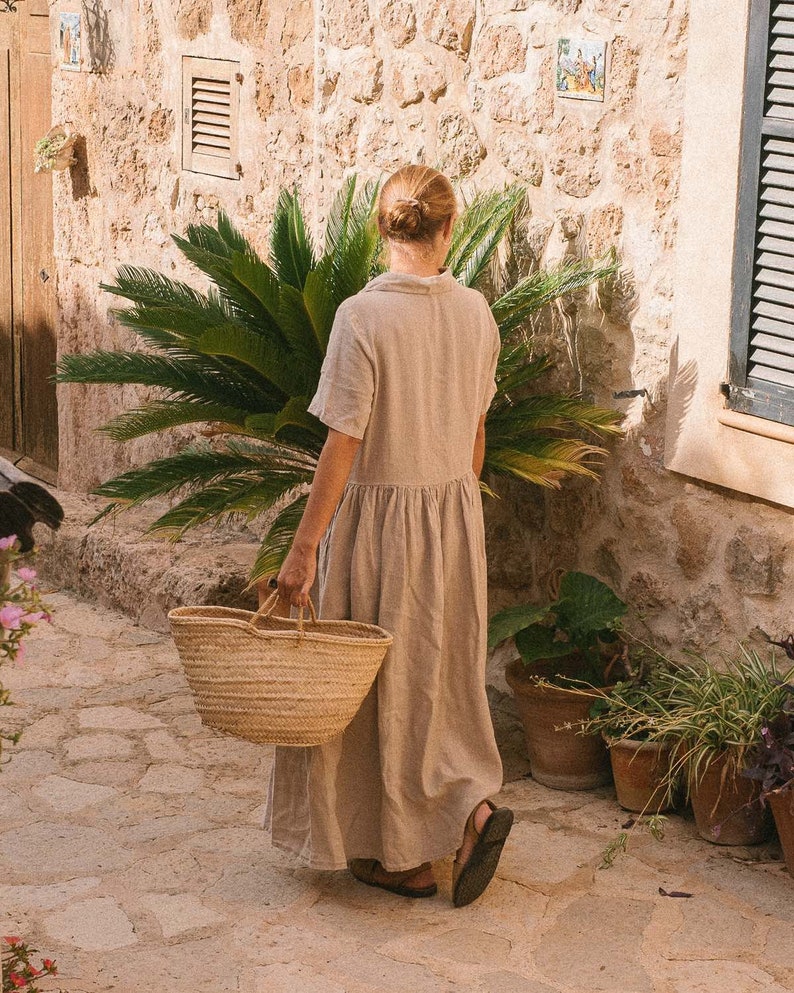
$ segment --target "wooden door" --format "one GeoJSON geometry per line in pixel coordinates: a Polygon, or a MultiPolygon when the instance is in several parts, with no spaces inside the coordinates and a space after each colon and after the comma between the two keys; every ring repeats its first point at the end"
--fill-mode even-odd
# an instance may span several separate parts
{"type": "Polygon", "coordinates": [[[56,359],[54,271],[52,227],[52,175],[33,172],[33,146],[51,125],[51,88],[52,65],[48,0],[18,0],[15,11],[0,12],[0,196],[4,209],[0,213],[0,447],[10,452],[26,471],[53,481],[57,470],[57,408],[53,376],[56,359]]]}

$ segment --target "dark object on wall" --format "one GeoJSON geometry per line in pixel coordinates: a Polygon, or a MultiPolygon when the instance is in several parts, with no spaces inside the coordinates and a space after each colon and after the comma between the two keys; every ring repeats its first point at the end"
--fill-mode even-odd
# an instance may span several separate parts
{"type": "Polygon", "coordinates": [[[18,469],[12,462],[0,457],[0,537],[16,535],[20,543],[20,552],[25,553],[34,548],[33,525],[38,522],[43,523],[54,530],[60,527],[64,517],[63,509],[59,503],[44,486],[34,480],[18,469]]]}

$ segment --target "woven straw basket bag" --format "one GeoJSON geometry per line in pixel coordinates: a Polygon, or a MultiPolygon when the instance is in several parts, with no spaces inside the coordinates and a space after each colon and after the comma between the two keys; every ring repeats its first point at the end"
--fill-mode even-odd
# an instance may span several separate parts
{"type": "Polygon", "coordinates": [[[365,697],[393,640],[389,633],[378,626],[350,621],[318,620],[310,602],[311,621],[305,621],[302,608],[297,619],[272,616],[278,594],[274,593],[257,612],[216,606],[178,607],[169,612],[173,636],[203,724],[253,742],[293,746],[320,745],[341,733],[352,720],[365,697]]]}

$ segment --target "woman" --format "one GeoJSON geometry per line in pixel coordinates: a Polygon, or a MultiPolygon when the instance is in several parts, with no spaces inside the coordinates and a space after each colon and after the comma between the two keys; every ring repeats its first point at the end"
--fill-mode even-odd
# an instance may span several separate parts
{"type": "Polygon", "coordinates": [[[308,749],[277,749],[268,814],[273,842],[321,869],[348,868],[359,880],[404,896],[429,897],[437,892],[431,862],[459,848],[453,869],[455,905],[462,906],[479,896],[493,875],[514,815],[482,799],[501,789],[502,771],[485,694],[486,572],[481,501],[477,480],[483,464],[485,414],[495,390],[494,373],[500,345],[498,331],[483,295],[458,283],[444,266],[456,213],[455,193],[446,177],[425,166],[406,166],[386,181],[379,199],[378,224],[389,251],[390,268],[338,309],[317,393],[309,409],[329,428],[304,516],[277,580],[281,598],[291,605],[306,604],[319,553],[321,616],[375,623],[394,633],[394,643],[368,696],[346,733],[328,744],[308,749]]]}

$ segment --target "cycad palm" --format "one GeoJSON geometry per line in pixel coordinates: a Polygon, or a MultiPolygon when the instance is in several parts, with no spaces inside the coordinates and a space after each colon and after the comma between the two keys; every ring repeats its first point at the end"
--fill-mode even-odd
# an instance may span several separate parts
{"type": "MultiPolygon", "coordinates": [[[[181,497],[149,530],[178,535],[199,524],[237,514],[252,518],[278,507],[258,555],[251,579],[277,571],[299,520],[327,429],[306,410],[315,390],[336,309],[379,271],[379,240],[372,218],[378,189],[371,183],[358,191],[352,178],[339,193],[328,221],[322,252],[311,242],[296,192],[282,192],[274,214],[269,261],[265,262],[222,213],[215,226],[189,226],[186,238],[173,238],[182,252],[212,283],[206,294],[151,270],[122,266],[108,291],[131,301],[133,306],[116,312],[121,323],[134,330],[149,350],[72,354],[61,359],[60,382],[131,384],[160,387],[163,397],[120,415],[102,429],[120,442],[183,425],[209,422],[216,441],[195,444],[108,481],[95,492],[112,500],[103,513],[163,496],[181,497]]],[[[488,417],[485,470],[555,487],[565,474],[591,475],[603,449],[580,438],[585,432],[597,439],[618,433],[616,413],[570,396],[532,393],[526,388],[550,367],[546,357],[531,357],[526,338],[515,333],[541,307],[560,296],[614,273],[614,262],[576,262],[520,280],[491,304],[504,341],[497,377],[499,389],[488,417]]],[[[468,286],[482,282],[524,199],[519,188],[476,196],[459,218],[447,261],[456,277],[468,286]]]]}

